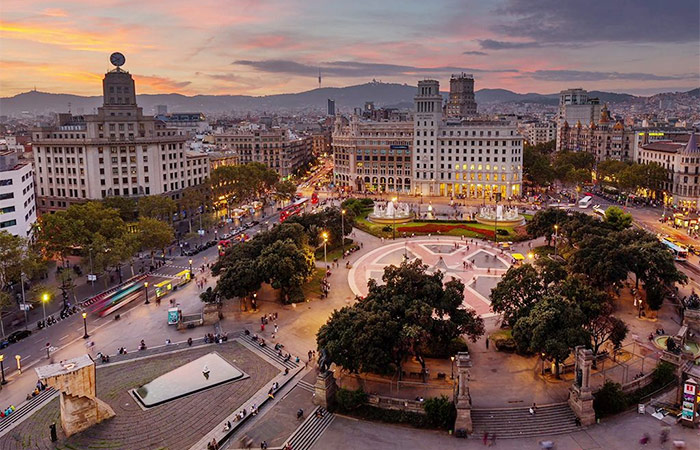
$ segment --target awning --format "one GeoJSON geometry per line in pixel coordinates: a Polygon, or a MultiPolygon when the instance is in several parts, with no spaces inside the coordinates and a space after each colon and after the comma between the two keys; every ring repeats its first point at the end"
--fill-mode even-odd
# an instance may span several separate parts
{"type": "Polygon", "coordinates": [[[513,259],[518,260],[516,261],[521,261],[525,259],[523,255],[519,253],[513,253],[512,255],[513,259]]]}

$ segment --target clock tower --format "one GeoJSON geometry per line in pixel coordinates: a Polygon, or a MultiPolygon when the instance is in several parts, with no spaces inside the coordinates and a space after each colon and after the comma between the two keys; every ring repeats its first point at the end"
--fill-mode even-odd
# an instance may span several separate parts
{"type": "Polygon", "coordinates": [[[134,81],[131,75],[120,67],[125,63],[125,58],[121,53],[115,52],[110,57],[110,62],[117,67],[105,74],[103,81],[103,106],[136,106],[136,98],[134,81]]]}

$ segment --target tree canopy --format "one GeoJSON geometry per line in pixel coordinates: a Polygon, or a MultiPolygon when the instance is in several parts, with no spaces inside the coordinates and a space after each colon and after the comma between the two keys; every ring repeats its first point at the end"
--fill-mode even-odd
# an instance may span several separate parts
{"type": "Polygon", "coordinates": [[[385,267],[382,286],[371,278],[368,283],[369,292],[366,297],[354,305],[336,310],[326,324],[322,326],[317,334],[318,347],[328,349],[331,361],[352,372],[370,372],[382,374],[402,373],[402,363],[412,355],[423,365],[423,355],[430,344],[446,346],[455,338],[465,335],[474,341],[485,332],[483,321],[472,310],[462,307],[464,286],[460,281],[453,279],[444,284],[442,272],[427,273],[428,266],[417,260],[412,262],[405,262],[398,266],[385,267]]]}

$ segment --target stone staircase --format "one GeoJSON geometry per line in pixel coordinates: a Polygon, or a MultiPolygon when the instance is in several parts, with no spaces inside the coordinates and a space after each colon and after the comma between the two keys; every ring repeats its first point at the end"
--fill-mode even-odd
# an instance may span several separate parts
{"type": "Polygon", "coordinates": [[[315,386],[303,380],[301,380],[297,383],[296,387],[304,390],[308,392],[313,393],[315,392],[315,386]]]}
{"type": "Polygon", "coordinates": [[[12,414],[0,420],[0,438],[6,434],[17,425],[30,416],[53,398],[58,395],[58,392],[52,388],[48,387],[37,395],[19,406],[12,414]]]}
{"type": "Polygon", "coordinates": [[[309,450],[323,433],[327,427],[331,424],[335,417],[334,415],[319,406],[314,409],[308,416],[301,426],[295,430],[285,443],[291,445],[292,450],[309,450]],[[318,409],[322,412],[322,417],[316,417],[315,414],[318,409]]]}
{"type": "MultiPolygon", "coordinates": [[[[252,335],[247,335],[242,333],[238,338],[243,344],[252,349],[263,354],[266,357],[291,370],[296,369],[300,364],[295,362],[295,356],[292,355],[291,360],[285,361],[284,357],[280,356],[274,348],[274,344],[269,345],[267,341],[265,346],[261,347],[258,341],[253,340],[252,335]]],[[[283,348],[282,350],[283,354],[287,353],[283,348]]]]}
{"type": "Polygon", "coordinates": [[[569,433],[581,428],[576,423],[576,417],[566,402],[539,407],[538,405],[535,415],[531,415],[528,408],[486,409],[472,409],[471,413],[474,432],[474,436],[480,438],[484,432],[495,433],[497,438],[505,439],[569,433]]]}

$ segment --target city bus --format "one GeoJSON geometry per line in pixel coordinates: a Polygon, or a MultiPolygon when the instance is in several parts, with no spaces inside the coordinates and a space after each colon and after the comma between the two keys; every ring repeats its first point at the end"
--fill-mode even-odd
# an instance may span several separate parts
{"type": "Polygon", "coordinates": [[[677,241],[671,238],[666,237],[661,239],[661,242],[673,253],[675,261],[686,261],[688,256],[688,249],[683,245],[677,241]]]}
{"type": "Polygon", "coordinates": [[[593,199],[592,196],[587,195],[581,199],[580,199],[578,204],[579,208],[584,209],[588,208],[592,203],[593,199]]]}
{"type": "Polygon", "coordinates": [[[304,211],[304,208],[309,198],[302,198],[297,200],[288,206],[283,209],[280,213],[280,223],[286,221],[289,217],[300,214],[304,211]]]}

